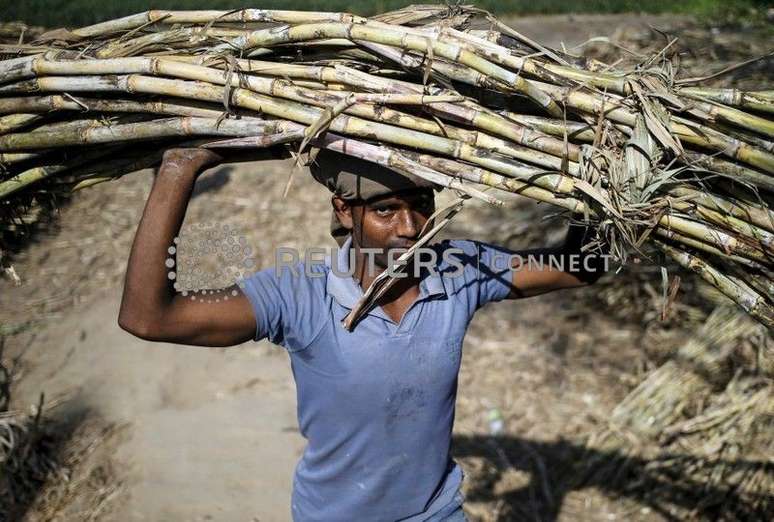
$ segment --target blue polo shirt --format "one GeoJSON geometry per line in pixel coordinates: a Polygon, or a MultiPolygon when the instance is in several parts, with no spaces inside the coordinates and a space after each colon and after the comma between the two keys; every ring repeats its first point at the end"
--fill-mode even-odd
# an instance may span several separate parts
{"type": "Polygon", "coordinates": [[[309,441],[293,475],[292,514],[295,522],[395,521],[412,522],[426,519],[453,500],[462,480],[462,470],[449,456],[463,336],[474,313],[486,303],[503,299],[509,294],[511,277],[505,257],[513,252],[477,241],[444,241],[433,245],[438,255],[437,269],[423,272],[419,296],[397,324],[376,306],[349,333],[340,323],[364,292],[348,272],[351,237],[338,251],[334,271],[328,258],[324,264],[274,267],[255,272],[238,283],[254,309],[256,324],[255,341],[266,338],[288,351],[297,391],[297,410],[300,433],[309,441]]]}

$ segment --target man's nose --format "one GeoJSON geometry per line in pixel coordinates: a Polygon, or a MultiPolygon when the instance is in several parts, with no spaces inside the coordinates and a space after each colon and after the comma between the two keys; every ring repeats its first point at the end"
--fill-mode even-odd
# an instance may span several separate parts
{"type": "Polygon", "coordinates": [[[400,237],[416,239],[420,231],[420,228],[417,216],[411,210],[405,209],[400,212],[397,234],[400,237]]]}

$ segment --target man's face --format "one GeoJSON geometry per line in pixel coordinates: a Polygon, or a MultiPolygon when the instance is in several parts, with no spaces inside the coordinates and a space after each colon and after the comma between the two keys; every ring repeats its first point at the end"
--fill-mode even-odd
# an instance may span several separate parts
{"type": "MultiPolygon", "coordinates": [[[[388,263],[387,251],[393,249],[409,249],[419,238],[420,232],[435,209],[433,189],[428,188],[420,188],[395,193],[356,204],[348,203],[334,197],[334,206],[339,212],[339,218],[344,226],[352,229],[353,243],[361,248],[372,248],[379,249],[379,253],[374,256],[376,266],[387,269],[388,263]]],[[[399,254],[394,254],[393,259],[397,258],[399,254]]]]}

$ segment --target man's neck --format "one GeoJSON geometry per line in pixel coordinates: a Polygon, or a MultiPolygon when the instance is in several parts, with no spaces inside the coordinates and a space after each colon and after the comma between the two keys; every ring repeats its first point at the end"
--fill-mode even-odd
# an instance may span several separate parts
{"type": "MultiPolygon", "coordinates": [[[[354,256],[355,268],[352,276],[360,285],[363,291],[367,290],[376,278],[386,271],[387,267],[382,267],[376,264],[372,256],[362,252],[358,245],[353,244],[351,247],[354,251],[354,256]]],[[[410,274],[406,277],[401,279],[393,288],[389,293],[394,295],[394,291],[400,289],[400,294],[410,290],[419,286],[419,278],[413,276],[413,274],[410,274]]]]}
{"type": "MultiPolygon", "coordinates": [[[[383,310],[396,324],[400,322],[405,313],[420,295],[419,278],[415,277],[410,272],[407,277],[399,278],[374,304],[380,306],[383,310]]],[[[385,272],[386,268],[376,266],[366,253],[361,252],[357,246],[352,246],[355,250],[354,256],[355,266],[353,277],[360,285],[364,293],[379,275],[385,272]]]]}

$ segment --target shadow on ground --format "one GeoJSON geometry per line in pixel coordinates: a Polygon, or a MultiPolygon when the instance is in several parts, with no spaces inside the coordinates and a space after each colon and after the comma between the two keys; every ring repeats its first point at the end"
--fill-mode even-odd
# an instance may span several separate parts
{"type": "Polygon", "coordinates": [[[465,495],[468,502],[502,503],[499,520],[537,520],[549,522],[558,520],[565,499],[569,493],[592,487],[609,497],[630,499],[658,513],[667,520],[679,520],[670,508],[677,507],[692,509],[699,519],[760,521],[767,520],[774,502],[774,493],[742,497],[731,489],[710,486],[697,477],[697,471],[722,464],[726,473],[733,474],[757,469],[766,474],[774,474],[774,466],[771,462],[742,460],[706,462],[686,454],[665,455],[656,460],[633,457],[617,451],[599,451],[566,441],[544,442],[508,436],[455,436],[453,450],[456,459],[475,457],[487,460],[489,477],[479,477],[465,495]],[[526,486],[494,494],[492,487],[509,468],[529,472],[531,479],[526,486]],[[702,491],[703,502],[696,506],[697,491],[702,491]]]}

